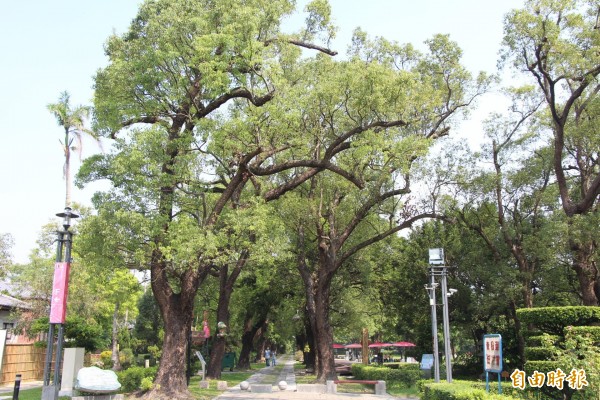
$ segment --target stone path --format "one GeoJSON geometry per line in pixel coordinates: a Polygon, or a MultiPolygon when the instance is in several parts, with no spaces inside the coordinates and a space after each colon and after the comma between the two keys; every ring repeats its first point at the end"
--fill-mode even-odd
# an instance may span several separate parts
{"type": "Polygon", "coordinates": [[[275,367],[265,367],[250,377],[247,381],[250,385],[249,390],[241,390],[240,385],[227,389],[229,390],[214,399],[217,400],[258,399],[273,400],[279,399],[296,400],[304,399],[319,400],[343,400],[361,399],[368,400],[398,400],[403,398],[395,397],[388,395],[352,394],[346,394],[340,393],[334,394],[310,392],[298,392],[295,377],[294,365],[295,361],[291,355],[283,355],[278,358],[278,363],[285,365],[279,374],[275,373],[275,367]],[[271,385],[271,393],[264,393],[252,392],[252,384],[257,385],[271,385]],[[280,390],[277,384],[282,380],[286,381],[288,387],[284,390],[280,390]]]}

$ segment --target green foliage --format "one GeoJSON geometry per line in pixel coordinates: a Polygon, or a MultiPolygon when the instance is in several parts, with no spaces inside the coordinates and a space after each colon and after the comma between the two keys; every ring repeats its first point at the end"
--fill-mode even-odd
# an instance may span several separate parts
{"type": "Polygon", "coordinates": [[[591,341],[597,345],[600,345],[600,326],[569,326],[565,328],[565,336],[573,335],[571,336],[589,337],[591,341]]]}
{"type": "Polygon", "coordinates": [[[525,350],[525,356],[527,360],[538,360],[553,359],[556,354],[555,348],[551,347],[532,347],[528,346],[525,350]]]}
{"type": "Polygon", "coordinates": [[[149,378],[153,380],[155,378],[157,371],[157,367],[146,368],[142,367],[133,366],[125,370],[117,372],[118,379],[122,386],[121,392],[127,393],[135,391],[139,389],[141,385],[144,378],[149,378]]]}
{"type": "Polygon", "coordinates": [[[144,391],[147,391],[153,388],[153,378],[151,377],[143,377],[140,384],[140,389],[144,391]]]}
{"type": "Polygon", "coordinates": [[[533,324],[538,329],[544,332],[559,335],[563,335],[563,329],[567,326],[582,326],[600,323],[600,307],[578,306],[570,306],[566,307],[543,307],[517,310],[517,315],[523,325],[533,324]]]}
{"type": "Polygon", "coordinates": [[[133,353],[132,349],[128,348],[125,348],[119,351],[119,360],[122,367],[122,368],[126,369],[128,368],[134,363],[135,359],[134,353],[133,353]]]}
{"type": "Polygon", "coordinates": [[[155,345],[151,345],[153,346],[148,346],[148,351],[152,357],[156,360],[158,360],[160,359],[162,354],[162,350],[157,346],[155,345]]]}
{"type": "Polygon", "coordinates": [[[109,350],[101,351],[100,358],[104,368],[112,368],[112,363],[113,365],[112,358],[112,351],[109,350]]]}
{"type": "Polygon", "coordinates": [[[385,366],[382,367],[366,366],[362,364],[352,363],[352,374],[356,379],[363,380],[384,380],[390,385],[400,388],[410,388],[416,385],[417,381],[421,379],[421,372],[418,364],[401,364],[396,368],[389,368],[385,366]]]}
{"type": "Polygon", "coordinates": [[[480,388],[474,387],[473,382],[452,380],[454,381],[451,383],[444,382],[436,383],[422,383],[423,391],[422,400],[485,400],[489,399],[494,400],[501,400],[518,399],[518,397],[514,397],[492,393],[487,393],[485,388],[480,388]]]}
{"type": "Polygon", "coordinates": [[[137,353],[144,353],[148,352],[149,346],[157,346],[163,342],[160,337],[160,333],[162,330],[163,324],[158,306],[150,288],[148,287],[138,302],[138,306],[139,314],[136,320],[134,328],[134,336],[139,342],[139,347],[135,349],[137,353]]]}
{"type": "MultiPolygon", "coordinates": [[[[91,352],[107,346],[109,340],[106,336],[105,331],[94,319],[84,319],[78,316],[67,316],[65,323],[65,347],[84,347],[86,351],[91,352]]],[[[49,317],[43,317],[34,321],[31,328],[31,333],[37,333],[48,332],[49,328],[49,317]]]]}

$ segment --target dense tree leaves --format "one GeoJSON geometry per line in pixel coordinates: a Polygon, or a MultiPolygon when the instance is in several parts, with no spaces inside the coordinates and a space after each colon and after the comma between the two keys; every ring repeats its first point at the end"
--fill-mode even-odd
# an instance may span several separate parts
{"type": "Polygon", "coordinates": [[[563,211],[567,217],[569,245],[572,256],[572,268],[577,272],[583,304],[598,305],[600,296],[600,276],[597,263],[598,237],[580,237],[581,223],[588,228],[598,221],[600,185],[600,167],[598,155],[598,135],[597,128],[600,81],[600,61],[598,54],[600,47],[600,31],[598,27],[598,8],[595,2],[575,0],[550,1],[529,1],[523,9],[513,11],[506,17],[503,58],[504,62],[511,62],[514,68],[524,73],[537,87],[547,108],[545,126],[551,131],[552,137],[553,170],[563,211]]]}

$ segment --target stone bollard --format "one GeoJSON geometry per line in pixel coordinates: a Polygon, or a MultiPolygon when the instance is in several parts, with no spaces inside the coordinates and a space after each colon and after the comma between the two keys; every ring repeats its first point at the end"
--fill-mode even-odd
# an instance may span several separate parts
{"type": "Polygon", "coordinates": [[[208,381],[202,380],[204,381],[200,381],[200,388],[203,389],[208,389],[209,387],[209,381],[208,381]]]}
{"type": "Polygon", "coordinates": [[[375,386],[375,394],[378,395],[386,395],[386,382],[382,380],[378,380],[375,386]]]}
{"type": "Polygon", "coordinates": [[[327,380],[326,383],[326,393],[334,394],[337,393],[337,386],[333,380],[327,380]]]}
{"type": "Polygon", "coordinates": [[[227,382],[228,381],[217,381],[217,389],[220,390],[226,390],[228,389],[227,382]]]}

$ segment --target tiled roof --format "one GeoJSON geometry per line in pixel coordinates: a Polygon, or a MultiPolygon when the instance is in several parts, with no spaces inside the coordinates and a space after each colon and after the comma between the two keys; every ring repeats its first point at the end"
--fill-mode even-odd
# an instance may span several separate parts
{"type": "Polygon", "coordinates": [[[31,307],[25,302],[10,296],[4,294],[0,294],[0,307],[19,308],[29,309],[31,307]]]}

